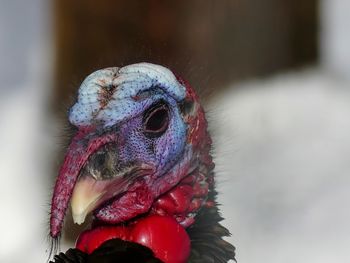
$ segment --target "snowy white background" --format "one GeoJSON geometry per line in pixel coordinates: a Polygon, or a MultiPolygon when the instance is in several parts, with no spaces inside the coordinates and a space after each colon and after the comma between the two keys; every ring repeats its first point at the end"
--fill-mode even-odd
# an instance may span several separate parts
{"type": "Polygon", "coordinates": [[[348,207],[350,180],[350,136],[350,91],[348,83],[340,82],[321,70],[307,70],[299,73],[282,75],[269,80],[252,82],[239,85],[235,91],[218,98],[213,102],[212,119],[212,128],[216,144],[218,180],[218,186],[221,193],[219,197],[222,204],[222,211],[226,219],[224,223],[234,234],[230,239],[237,247],[237,258],[239,262],[272,262],[276,263],[315,262],[350,262],[348,247],[350,240],[350,212],[348,207]]]}
{"type": "Polygon", "coordinates": [[[48,247],[47,238],[47,216],[50,197],[51,185],[50,177],[52,174],[49,170],[52,166],[57,136],[54,133],[54,122],[49,117],[46,104],[52,88],[50,84],[50,75],[52,62],[49,24],[49,8],[44,0],[1,0],[0,5],[0,136],[0,167],[1,171],[0,180],[0,263],[25,262],[46,262],[47,256],[45,252],[48,247]]]}
{"type": "MultiPolygon", "coordinates": [[[[321,5],[322,27],[321,36],[322,64],[317,68],[282,74],[263,80],[254,80],[236,85],[235,89],[224,94],[218,94],[209,106],[211,129],[214,135],[219,191],[225,223],[234,235],[230,238],[237,247],[238,262],[258,263],[262,262],[277,263],[286,262],[335,263],[350,262],[348,247],[350,243],[350,213],[347,203],[350,197],[349,187],[350,125],[350,36],[348,32],[350,25],[350,2],[346,0],[323,0],[321,5]]],[[[0,11],[0,146],[1,187],[0,192],[0,262],[44,262],[47,257],[47,213],[52,181],[50,169],[55,160],[48,162],[48,156],[54,156],[58,139],[54,122],[46,111],[46,105],[51,88],[50,84],[52,59],[49,8],[44,0],[2,0],[0,11]]]]}

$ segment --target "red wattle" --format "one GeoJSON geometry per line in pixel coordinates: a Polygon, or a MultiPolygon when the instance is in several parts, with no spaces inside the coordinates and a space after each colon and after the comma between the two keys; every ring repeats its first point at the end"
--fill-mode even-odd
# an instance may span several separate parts
{"type": "Polygon", "coordinates": [[[130,232],[130,228],[122,226],[100,226],[91,230],[84,231],[79,237],[76,242],[76,248],[84,252],[89,254],[91,253],[100,246],[106,241],[115,238],[119,238],[125,240],[129,240],[130,232]]]}
{"type": "Polygon", "coordinates": [[[156,215],[152,215],[141,220],[134,226],[131,232],[131,241],[141,244],[150,248],[154,253],[156,257],[166,263],[183,263],[187,262],[190,252],[190,240],[186,231],[174,218],[156,215]]]}
{"type": "Polygon", "coordinates": [[[166,263],[183,263],[187,262],[190,252],[190,240],[186,231],[176,220],[171,217],[153,215],[143,218],[128,226],[102,226],[83,232],[79,237],[75,247],[89,254],[106,241],[115,238],[119,238],[128,241],[130,241],[141,244],[151,249],[154,253],[156,257],[166,263]]]}

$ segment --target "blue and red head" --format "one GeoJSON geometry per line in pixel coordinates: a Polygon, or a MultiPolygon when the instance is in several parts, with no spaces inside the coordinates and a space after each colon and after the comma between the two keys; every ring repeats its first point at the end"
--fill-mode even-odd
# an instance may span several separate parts
{"type": "Polygon", "coordinates": [[[107,68],[94,72],[86,78],[79,89],[77,101],[69,111],[69,122],[77,128],[77,132],[72,139],[57,179],[52,200],[50,224],[50,233],[53,238],[60,234],[68,205],[71,201],[73,218],[76,223],[82,223],[88,213],[92,212],[97,221],[108,224],[116,224],[130,220],[140,215],[150,213],[161,215],[171,215],[184,226],[190,225],[196,212],[205,201],[210,180],[203,176],[200,167],[210,167],[212,163],[209,155],[210,141],[206,131],[206,123],[203,111],[192,88],[165,67],[147,63],[141,63],[119,68],[107,68]]]}

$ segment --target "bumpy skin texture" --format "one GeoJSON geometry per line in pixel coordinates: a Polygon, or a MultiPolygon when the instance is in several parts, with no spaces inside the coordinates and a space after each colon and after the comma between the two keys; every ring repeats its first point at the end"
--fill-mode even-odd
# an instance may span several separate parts
{"type": "MultiPolygon", "coordinates": [[[[137,239],[138,234],[131,234],[136,227],[139,232],[153,234],[154,230],[147,232],[148,226],[154,226],[149,229],[156,229],[159,222],[157,216],[174,219],[174,229],[190,227],[194,225],[199,210],[213,207],[215,199],[207,197],[214,188],[213,173],[214,164],[210,155],[211,141],[207,131],[207,122],[197,97],[191,86],[164,67],[147,63],[141,63],[119,68],[109,68],[97,71],[86,78],[80,87],[77,101],[69,111],[69,122],[78,128],[77,134],[73,137],[57,179],[52,200],[50,227],[51,236],[55,238],[60,234],[65,214],[76,183],[84,176],[89,176],[83,168],[93,162],[95,153],[110,144],[116,157],[115,170],[115,178],[103,179],[102,183],[109,185],[105,190],[103,202],[99,203],[93,212],[94,220],[92,233],[102,225],[114,225],[109,229],[115,238],[141,243],[154,251],[167,240],[161,238],[156,242],[142,243],[145,238],[137,239]],[[148,112],[159,105],[166,105],[166,128],[161,133],[149,135],[145,122],[148,112]],[[143,225],[144,220],[148,223],[143,225]]],[[[182,260],[175,260],[181,253],[162,259],[166,262],[186,262],[190,247],[188,235],[186,233],[178,242],[189,245],[183,248],[182,260]]],[[[83,249],[90,241],[82,237],[78,243],[78,248],[83,249]]],[[[163,253],[171,255],[170,247],[163,253]]],[[[108,234],[99,241],[112,237],[108,234]]],[[[227,253],[227,257],[232,259],[233,254],[227,253]]],[[[89,235],[89,239],[95,239],[94,235],[89,235]]],[[[175,237],[168,236],[169,241],[175,237]]]]}

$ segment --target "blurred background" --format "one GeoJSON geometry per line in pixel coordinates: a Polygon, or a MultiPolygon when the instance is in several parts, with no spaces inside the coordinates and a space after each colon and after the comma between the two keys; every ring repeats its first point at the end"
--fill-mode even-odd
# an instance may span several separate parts
{"type": "MultiPolygon", "coordinates": [[[[214,139],[217,182],[224,222],[233,235],[229,239],[237,248],[237,262],[318,262],[349,262],[348,246],[350,242],[350,212],[346,204],[349,199],[350,143],[350,36],[347,31],[350,26],[350,2],[346,0],[279,0],[166,1],[154,0],[141,1],[127,0],[86,1],[50,0],[0,0],[0,7],[0,146],[1,189],[0,194],[0,262],[45,262],[48,256],[48,214],[52,188],[64,149],[64,127],[67,109],[82,80],[94,70],[109,66],[121,66],[140,61],[159,63],[169,67],[189,81],[198,90],[208,114],[210,129],[214,139]]],[[[72,244],[72,239],[67,232],[62,244],[62,251],[72,244]]]]}

